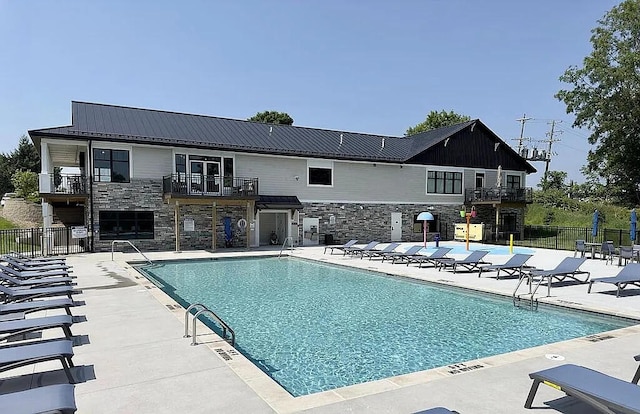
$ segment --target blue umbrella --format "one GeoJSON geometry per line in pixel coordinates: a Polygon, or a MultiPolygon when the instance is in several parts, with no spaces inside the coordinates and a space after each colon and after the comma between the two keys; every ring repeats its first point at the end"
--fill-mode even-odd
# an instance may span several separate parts
{"type": "Polygon", "coordinates": [[[630,238],[632,242],[636,240],[636,233],[637,217],[636,213],[635,208],[631,210],[630,223],[630,238]]]}
{"type": "Polygon", "coordinates": [[[592,231],[592,235],[595,240],[596,235],[597,237],[598,227],[599,213],[597,209],[596,209],[593,214],[592,231]]]}

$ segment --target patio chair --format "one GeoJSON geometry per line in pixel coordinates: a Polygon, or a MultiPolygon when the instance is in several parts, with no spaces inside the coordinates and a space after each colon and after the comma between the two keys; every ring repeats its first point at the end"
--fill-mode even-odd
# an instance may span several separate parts
{"type": "Polygon", "coordinates": [[[549,278],[549,285],[553,279],[555,279],[561,282],[567,277],[581,283],[587,283],[591,272],[578,270],[579,268],[586,260],[586,258],[580,258],[566,257],[555,268],[550,270],[534,269],[529,271],[530,276],[535,277],[540,277],[549,278]],[[581,280],[576,277],[580,274],[586,274],[587,276],[585,280],[581,280]]]}
{"type": "Polygon", "coordinates": [[[3,299],[5,303],[10,302],[20,302],[32,300],[36,298],[65,295],[71,299],[71,294],[78,293],[81,291],[75,291],[72,286],[67,285],[35,288],[27,288],[11,287],[0,285],[0,293],[4,295],[3,299]]]}
{"type": "Polygon", "coordinates": [[[16,269],[6,266],[0,264],[0,271],[15,277],[22,278],[35,278],[53,276],[70,276],[66,270],[46,270],[40,271],[36,270],[28,271],[20,271],[16,269]]]}
{"type": "Polygon", "coordinates": [[[392,263],[395,264],[397,259],[399,262],[403,262],[407,256],[415,256],[424,247],[421,245],[413,245],[403,252],[397,251],[386,253],[382,255],[382,261],[389,259],[392,260],[392,263]]]}
{"type": "Polygon", "coordinates": [[[82,302],[75,302],[68,298],[58,298],[60,299],[34,300],[25,302],[9,303],[0,304],[0,315],[11,314],[9,313],[19,312],[26,314],[43,310],[64,308],[67,315],[72,315],[70,308],[76,306],[83,304],[82,302]]]}
{"type": "MultiPolygon", "coordinates": [[[[601,259],[603,259],[607,262],[612,262],[612,259],[615,254],[615,247],[613,243],[613,241],[606,241],[601,244],[600,251],[601,259]]],[[[597,251],[596,254],[597,256],[597,251]]]]}
{"type": "Polygon", "coordinates": [[[364,256],[368,256],[370,261],[373,257],[382,257],[387,253],[393,252],[400,244],[401,243],[391,243],[388,245],[383,249],[373,249],[366,251],[362,251],[361,254],[361,260],[364,256]]]}
{"type": "Polygon", "coordinates": [[[407,257],[407,266],[411,263],[418,263],[420,268],[421,268],[423,264],[427,264],[430,263],[436,265],[437,260],[448,258],[446,256],[453,248],[443,247],[439,247],[434,252],[429,255],[415,254],[417,255],[407,257]]]}
{"type": "Polygon", "coordinates": [[[50,413],[73,414],[77,410],[75,401],[74,392],[75,385],[70,384],[56,384],[52,385],[47,385],[20,391],[0,395],[0,405],[4,412],[15,414],[50,413]]]}
{"type": "Polygon", "coordinates": [[[525,263],[533,256],[528,254],[514,254],[508,261],[503,264],[493,264],[485,266],[478,266],[479,272],[478,277],[482,277],[481,276],[483,272],[488,272],[497,271],[496,279],[500,279],[500,270],[504,271],[508,276],[513,276],[517,274],[520,278],[522,276],[522,272],[523,268],[532,268],[525,265],[525,263]]]}
{"type": "Polygon", "coordinates": [[[437,259],[435,263],[440,272],[443,268],[452,267],[454,274],[457,270],[457,267],[460,266],[464,267],[467,271],[471,271],[477,268],[482,264],[487,264],[491,265],[491,263],[483,261],[483,258],[490,252],[483,250],[475,250],[466,257],[466,258],[458,260],[450,258],[445,258],[437,259]]]}
{"type": "Polygon", "coordinates": [[[20,271],[37,271],[60,270],[64,270],[69,271],[70,267],[69,265],[56,263],[50,264],[42,262],[38,263],[34,263],[26,264],[8,255],[4,255],[6,256],[2,256],[2,260],[8,263],[10,267],[12,267],[20,271]]]}
{"type": "Polygon", "coordinates": [[[576,240],[575,245],[574,258],[579,253],[580,253],[580,257],[585,257],[586,248],[585,241],[586,240],[576,240]]]}
{"type": "Polygon", "coordinates": [[[64,334],[66,339],[70,339],[74,336],[71,332],[70,327],[74,322],[72,316],[68,315],[54,315],[52,316],[4,321],[0,322],[0,341],[5,341],[23,336],[32,332],[38,332],[49,329],[61,328],[64,334]]]}
{"type": "Polygon", "coordinates": [[[526,401],[524,407],[530,409],[540,383],[543,383],[583,402],[601,412],[611,413],[615,412],[624,413],[640,413],[640,387],[631,383],[582,366],[570,364],[565,364],[545,370],[529,374],[530,378],[534,380],[526,401]]]}
{"type": "Polygon", "coordinates": [[[617,275],[610,277],[596,278],[590,280],[588,290],[590,294],[593,283],[609,283],[615,285],[617,289],[616,293],[616,297],[619,297],[621,290],[627,287],[627,285],[637,285],[640,289],[640,263],[629,263],[619,271],[617,275]]]}
{"type": "Polygon", "coordinates": [[[324,253],[326,254],[327,249],[330,249],[330,254],[333,254],[334,249],[340,250],[342,251],[347,248],[351,247],[357,243],[358,241],[357,239],[353,239],[341,246],[326,246],[324,249],[324,253]]]}
{"type": "Polygon", "coordinates": [[[21,279],[13,277],[10,275],[0,271],[0,281],[4,281],[13,286],[20,286],[27,287],[42,286],[40,287],[47,286],[58,285],[62,284],[71,285],[74,279],[66,276],[56,276],[39,278],[21,279]]]}
{"type": "Polygon", "coordinates": [[[73,355],[72,340],[62,339],[60,340],[34,342],[30,342],[18,345],[4,346],[0,347],[0,372],[2,372],[17,368],[36,364],[41,362],[59,360],[61,363],[68,379],[71,384],[75,383],[70,368],[74,367],[72,360],[73,355]]]}
{"type": "Polygon", "coordinates": [[[621,266],[623,261],[625,265],[634,260],[634,251],[632,246],[620,246],[617,252],[611,255],[611,263],[614,257],[618,256],[618,266],[621,266]]]}
{"type": "Polygon", "coordinates": [[[66,263],[66,259],[63,257],[45,257],[41,256],[35,257],[30,257],[19,252],[11,251],[8,255],[20,261],[25,264],[33,263],[35,264],[40,263],[53,264],[62,263],[62,264],[66,263]]]}
{"type": "Polygon", "coordinates": [[[371,250],[381,242],[373,241],[362,247],[353,246],[343,249],[343,255],[358,255],[362,254],[362,252],[371,250]]]}

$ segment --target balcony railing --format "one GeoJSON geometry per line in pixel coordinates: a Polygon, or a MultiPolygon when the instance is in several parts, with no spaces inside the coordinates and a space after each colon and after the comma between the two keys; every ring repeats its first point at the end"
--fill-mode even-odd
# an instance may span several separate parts
{"type": "Polygon", "coordinates": [[[41,194],[47,194],[82,195],[88,195],[88,181],[86,176],[78,175],[63,175],[56,178],[53,174],[46,174],[42,173],[40,176],[39,190],[41,194]]]}
{"type": "Polygon", "coordinates": [[[258,195],[258,178],[232,177],[225,177],[218,175],[211,175],[193,174],[177,173],[163,177],[163,194],[192,196],[235,197],[254,197],[258,195]]]}
{"type": "Polygon", "coordinates": [[[465,190],[465,203],[510,203],[533,203],[532,188],[517,188],[495,187],[488,188],[483,186],[482,188],[468,189],[465,190]]]}

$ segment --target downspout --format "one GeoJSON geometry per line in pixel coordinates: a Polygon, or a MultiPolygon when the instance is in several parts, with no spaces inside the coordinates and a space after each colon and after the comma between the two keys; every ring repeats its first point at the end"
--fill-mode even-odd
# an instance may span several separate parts
{"type": "Polygon", "coordinates": [[[92,162],[92,140],[89,140],[87,162],[89,164],[88,173],[88,181],[90,200],[89,199],[90,205],[90,251],[94,253],[94,213],[93,190],[93,179],[91,171],[93,171],[92,162]]]}

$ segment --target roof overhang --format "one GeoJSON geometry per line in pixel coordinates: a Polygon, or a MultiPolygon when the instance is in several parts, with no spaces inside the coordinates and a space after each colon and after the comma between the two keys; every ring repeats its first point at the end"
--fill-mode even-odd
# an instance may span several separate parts
{"type": "Polygon", "coordinates": [[[258,200],[256,202],[256,208],[263,210],[273,210],[280,209],[284,210],[288,209],[297,210],[303,209],[303,205],[296,196],[280,196],[264,195],[260,195],[258,200]]]}

